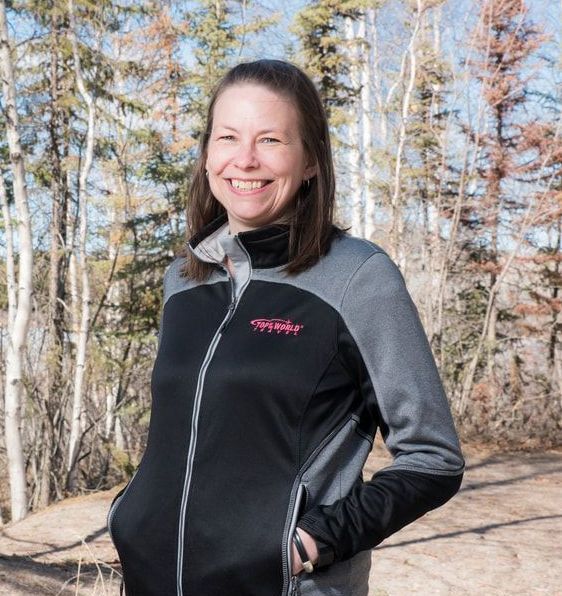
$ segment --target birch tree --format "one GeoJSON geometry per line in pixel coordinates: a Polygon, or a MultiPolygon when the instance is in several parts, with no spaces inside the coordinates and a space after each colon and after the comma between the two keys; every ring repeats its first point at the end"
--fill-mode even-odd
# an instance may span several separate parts
{"type": "Polygon", "coordinates": [[[402,175],[407,126],[410,115],[410,106],[416,77],[417,61],[416,47],[424,6],[423,0],[416,0],[416,7],[414,15],[414,22],[409,42],[403,57],[401,72],[405,75],[404,82],[405,86],[402,97],[396,149],[394,160],[394,169],[390,204],[391,208],[390,250],[392,255],[403,269],[405,265],[405,256],[402,250],[402,244],[404,233],[402,202],[402,175]]]}
{"type": "MultiPolygon", "coordinates": [[[[363,130],[361,126],[363,119],[363,93],[361,90],[361,97],[354,97],[350,104],[352,110],[347,123],[347,131],[345,147],[346,169],[346,184],[348,209],[349,211],[348,220],[351,224],[352,231],[355,235],[363,236],[365,229],[365,217],[364,164],[363,159],[365,147],[363,141],[363,130]]],[[[356,36],[361,34],[364,40],[364,30],[356,32],[356,19],[349,16],[344,18],[344,28],[349,64],[349,76],[350,84],[353,89],[360,89],[362,68],[360,58],[360,49],[359,44],[361,39],[356,36]]],[[[359,22],[363,21],[360,17],[359,22]]]]}
{"type": "Polygon", "coordinates": [[[6,3],[2,0],[0,4],[0,62],[7,138],[9,150],[16,218],[15,225],[12,220],[4,180],[0,184],[0,191],[7,241],[8,326],[8,343],[6,351],[5,406],[5,438],[8,462],[11,500],[11,521],[17,521],[25,517],[28,511],[28,500],[26,474],[22,436],[23,362],[31,313],[33,258],[31,226],[26,186],[24,157],[20,140],[15,78],[6,15],[6,3]],[[17,227],[18,263],[16,272],[14,237],[17,227]]]}
{"type": "Polygon", "coordinates": [[[370,6],[365,9],[360,24],[360,30],[359,35],[365,39],[361,47],[362,52],[361,67],[361,126],[363,141],[362,159],[363,169],[365,174],[363,187],[364,221],[364,237],[369,240],[374,240],[375,222],[377,217],[376,208],[379,199],[375,196],[376,189],[375,187],[374,136],[375,78],[375,67],[377,36],[376,21],[377,8],[370,6]]]}

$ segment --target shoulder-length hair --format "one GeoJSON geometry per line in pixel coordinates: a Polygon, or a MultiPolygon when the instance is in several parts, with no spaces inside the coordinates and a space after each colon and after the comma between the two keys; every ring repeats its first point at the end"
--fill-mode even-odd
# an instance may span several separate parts
{"type": "MultiPolygon", "coordinates": [[[[200,138],[199,153],[188,194],[187,211],[188,237],[199,234],[205,226],[225,212],[224,207],[212,195],[205,171],[208,145],[213,125],[213,110],[218,99],[228,87],[244,84],[255,84],[260,85],[292,101],[297,110],[299,121],[299,129],[305,152],[311,163],[317,163],[317,173],[308,183],[301,186],[290,210],[282,220],[289,225],[289,260],[283,270],[290,274],[300,272],[315,264],[328,249],[333,228],[335,196],[335,177],[327,117],[319,94],[310,78],[301,70],[292,64],[281,60],[264,59],[236,65],[219,81],[212,94],[208,109],[205,129],[200,138]]],[[[198,280],[205,280],[213,268],[211,264],[200,261],[188,250],[186,254],[187,259],[184,269],[185,275],[198,280]]]]}

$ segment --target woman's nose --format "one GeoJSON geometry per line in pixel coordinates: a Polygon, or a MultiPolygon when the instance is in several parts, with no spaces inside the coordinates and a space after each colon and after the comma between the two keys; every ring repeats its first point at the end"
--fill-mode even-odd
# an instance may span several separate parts
{"type": "Polygon", "coordinates": [[[258,167],[259,163],[256,154],[254,145],[251,143],[241,143],[238,148],[237,152],[235,156],[235,165],[242,169],[254,168],[258,167]]]}

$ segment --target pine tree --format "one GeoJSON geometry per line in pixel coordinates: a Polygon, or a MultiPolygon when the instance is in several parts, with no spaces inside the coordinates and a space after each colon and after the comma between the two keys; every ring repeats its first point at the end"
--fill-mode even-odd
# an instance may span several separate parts
{"type": "Polygon", "coordinates": [[[479,311],[484,310],[478,327],[476,344],[464,373],[458,413],[464,414],[471,396],[479,394],[482,402],[487,402],[489,415],[503,420],[506,411],[514,406],[515,393],[502,390],[504,372],[510,367],[498,364],[499,341],[506,342],[508,330],[513,324],[513,315],[509,312],[507,294],[501,290],[520,250],[534,212],[533,192],[528,176],[542,167],[539,159],[529,161],[525,135],[538,121],[530,118],[532,97],[528,91],[531,62],[544,40],[539,30],[529,19],[526,4],[521,0],[482,0],[481,5],[481,18],[474,38],[478,56],[472,60],[473,77],[480,87],[485,109],[484,129],[476,131],[472,129],[467,131],[471,138],[479,140],[476,187],[464,223],[465,253],[468,257],[467,267],[479,292],[474,297],[480,302],[479,311]],[[500,241],[502,235],[512,245],[506,250],[500,241]]]}

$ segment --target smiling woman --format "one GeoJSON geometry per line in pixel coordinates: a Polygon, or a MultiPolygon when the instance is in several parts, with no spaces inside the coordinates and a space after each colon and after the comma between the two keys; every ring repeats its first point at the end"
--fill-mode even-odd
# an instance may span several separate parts
{"type": "Polygon", "coordinates": [[[367,596],[371,549],[392,533],[451,498],[461,484],[463,460],[444,392],[424,331],[398,268],[379,245],[348,235],[333,224],[334,179],[327,120],[318,94],[308,76],[291,64],[273,59],[237,65],[220,81],[212,98],[188,201],[189,252],[176,258],[166,273],[159,348],[152,377],[152,408],[148,443],[138,471],[110,508],[108,525],[121,560],[126,596],[367,596]],[[394,459],[392,465],[363,481],[362,469],[378,429],[394,459]]]}
{"type": "Polygon", "coordinates": [[[211,192],[227,211],[231,234],[253,229],[278,220],[291,205],[300,186],[316,174],[316,167],[311,156],[306,156],[300,136],[298,113],[292,101],[264,87],[253,84],[243,84],[227,88],[220,96],[214,107],[213,124],[207,149],[207,159],[206,164],[211,192]]]}
{"type": "MultiPolygon", "coordinates": [[[[312,81],[301,71],[289,63],[276,60],[262,60],[238,65],[219,81],[209,103],[206,126],[200,140],[200,157],[193,175],[187,210],[191,235],[195,236],[209,224],[225,213],[234,230],[241,224],[240,231],[282,220],[288,224],[288,260],[284,268],[289,274],[303,271],[316,262],[327,251],[334,233],[333,218],[335,199],[335,182],[328,124],[322,102],[312,81]],[[229,206],[234,207],[234,199],[249,198],[247,194],[235,194],[232,190],[247,191],[250,184],[257,189],[264,183],[266,190],[256,193],[256,201],[241,203],[240,220],[229,206]]],[[[189,253],[184,268],[189,277],[202,281],[209,276],[213,266],[189,253]]]]}

